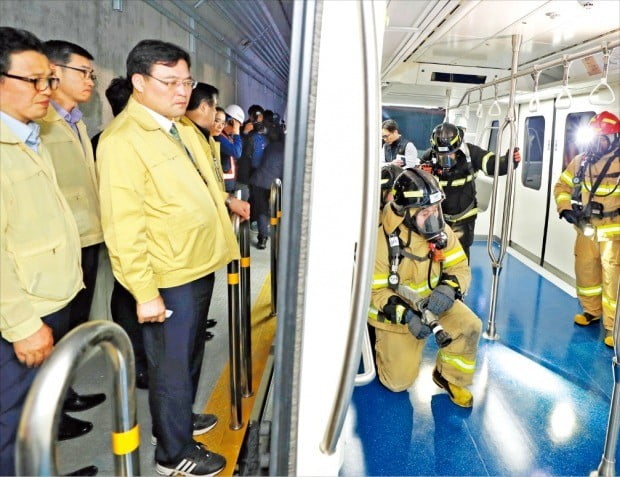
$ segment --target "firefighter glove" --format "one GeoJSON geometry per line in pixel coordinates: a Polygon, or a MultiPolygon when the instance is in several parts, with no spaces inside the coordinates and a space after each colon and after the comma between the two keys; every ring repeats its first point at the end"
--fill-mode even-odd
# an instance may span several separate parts
{"type": "Polygon", "coordinates": [[[454,303],[456,296],[456,290],[448,285],[442,284],[435,288],[429,297],[426,309],[438,316],[451,308],[454,303]]]}
{"type": "Polygon", "coordinates": [[[559,217],[564,219],[571,224],[577,225],[579,218],[577,214],[574,210],[567,209],[562,211],[561,212],[559,217]]]}
{"type": "Polygon", "coordinates": [[[408,308],[405,313],[403,318],[406,323],[407,321],[408,328],[412,335],[418,339],[424,339],[431,334],[431,328],[427,325],[422,323],[421,316],[410,308],[408,308]]]}
{"type": "Polygon", "coordinates": [[[400,297],[396,295],[392,295],[388,300],[386,304],[383,308],[383,313],[392,323],[397,324],[406,323],[404,315],[407,310],[409,309],[409,305],[400,297]]]}

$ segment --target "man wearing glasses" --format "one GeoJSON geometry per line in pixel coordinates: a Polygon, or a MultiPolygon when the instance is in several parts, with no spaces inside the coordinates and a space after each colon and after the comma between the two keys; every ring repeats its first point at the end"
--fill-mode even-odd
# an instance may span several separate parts
{"type": "Polygon", "coordinates": [[[391,164],[402,168],[409,167],[414,167],[419,164],[419,160],[417,156],[417,149],[413,143],[400,134],[398,125],[396,121],[390,119],[383,121],[382,128],[382,135],[383,145],[381,155],[381,166],[391,164]]]}
{"type": "Polygon", "coordinates": [[[37,369],[51,353],[54,345],[68,330],[71,301],[82,287],[82,274],[80,266],[80,238],[74,217],[57,183],[51,158],[39,139],[39,127],[34,121],[45,116],[53,89],[58,88],[58,78],[54,77],[40,41],[28,31],[0,26],[0,264],[1,268],[0,285],[0,464],[0,475],[16,475],[14,456],[16,433],[24,401],[37,369]]]}
{"type": "Polygon", "coordinates": [[[223,193],[194,128],[176,120],[184,116],[195,82],[190,75],[190,59],[187,52],[175,45],[157,40],[143,40],[132,49],[127,58],[127,81],[131,82],[133,92],[127,106],[110,124],[102,134],[97,151],[103,231],[115,278],[135,297],[149,368],[149,404],[157,446],[155,457],[158,474],[215,475],[225,468],[225,459],[192,439],[216,426],[217,417],[206,414],[193,414],[194,384],[200,371],[204,352],[204,334],[214,281],[214,272],[239,256],[238,246],[231,226],[223,193]]]}
{"type": "MultiPolygon", "coordinates": [[[[62,40],[44,41],[44,50],[54,74],[60,79],[59,87],[52,92],[50,106],[45,117],[38,121],[41,128],[41,140],[50,153],[54,166],[58,183],[74,215],[80,234],[83,277],[85,288],[80,291],[71,304],[71,329],[88,320],[93,299],[97,273],[99,249],[103,239],[100,216],[97,182],[91,143],[78,105],[89,100],[96,81],[92,63],[93,57],[88,51],[78,45],[62,40]]],[[[105,394],[79,395],[70,387],[64,406],[64,411],[77,412],[84,411],[100,404],[105,400],[105,394]]],[[[60,427],[60,439],[66,439],[79,436],[92,428],[92,424],[64,415],[60,427]]]]}

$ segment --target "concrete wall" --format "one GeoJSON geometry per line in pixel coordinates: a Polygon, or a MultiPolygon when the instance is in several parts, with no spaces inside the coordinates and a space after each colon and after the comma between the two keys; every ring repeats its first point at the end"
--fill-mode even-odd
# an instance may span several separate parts
{"type": "MultiPolygon", "coordinates": [[[[211,45],[195,39],[195,51],[190,51],[190,34],[174,21],[169,19],[152,6],[141,0],[123,0],[123,11],[113,11],[113,0],[0,0],[0,25],[27,29],[43,40],[61,39],[73,42],[87,49],[95,58],[95,69],[99,79],[96,90],[89,103],[81,106],[91,136],[103,128],[113,117],[104,93],[112,78],[126,74],[125,61],[128,53],[135,44],[144,39],[159,39],[177,44],[190,52],[192,60],[192,76],[198,80],[212,84],[220,90],[220,104],[224,106],[233,102],[239,104],[245,111],[252,104],[256,103],[284,114],[285,99],[277,96],[234,65],[230,64],[219,45],[211,45]]],[[[176,19],[188,19],[170,1],[158,0],[157,5],[166,10],[176,19]]]]}

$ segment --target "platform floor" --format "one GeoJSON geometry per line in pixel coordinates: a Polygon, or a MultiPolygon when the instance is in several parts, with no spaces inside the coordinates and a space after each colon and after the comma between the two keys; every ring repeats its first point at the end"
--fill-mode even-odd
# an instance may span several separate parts
{"type": "MultiPolygon", "coordinates": [[[[347,424],[354,435],[345,442],[345,453],[341,476],[381,475],[491,476],[584,476],[597,468],[602,456],[613,386],[612,363],[613,350],[604,345],[602,325],[598,324],[583,328],[573,324],[573,315],[580,310],[577,299],[508,253],[500,278],[496,325],[500,340],[492,341],[481,338],[473,387],[474,408],[466,410],[452,404],[446,393],[435,385],[431,378],[437,347],[432,339],[428,340],[419,377],[410,389],[397,393],[390,392],[376,378],[371,384],[355,389],[347,424]]],[[[472,284],[465,301],[483,320],[483,331],[487,325],[491,271],[485,243],[477,241],[472,248],[472,284]]]]}

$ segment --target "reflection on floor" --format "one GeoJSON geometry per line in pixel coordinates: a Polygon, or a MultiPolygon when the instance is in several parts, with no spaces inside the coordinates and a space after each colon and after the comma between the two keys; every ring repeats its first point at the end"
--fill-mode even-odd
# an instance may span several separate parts
{"type": "MultiPolygon", "coordinates": [[[[545,476],[586,475],[597,468],[603,451],[613,381],[611,361],[614,352],[602,343],[603,331],[599,324],[584,329],[573,324],[573,316],[579,309],[578,301],[507,253],[500,280],[496,324],[500,340],[491,342],[481,337],[473,392],[475,401],[473,409],[466,410],[453,405],[445,393],[434,385],[431,378],[437,348],[433,340],[428,340],[421,371],[416,383],[406,391],[395,394],[389,391],[376,379],[369,385],[355,389],[349,419],[354,435],[346,444],[342,476],[376,475],[545,476]]],[[[487,323],[491,272],[485,243],[476,243],[472,249],[472,285],[465,301],[482,318],[484,331],[487,323]]]]}

